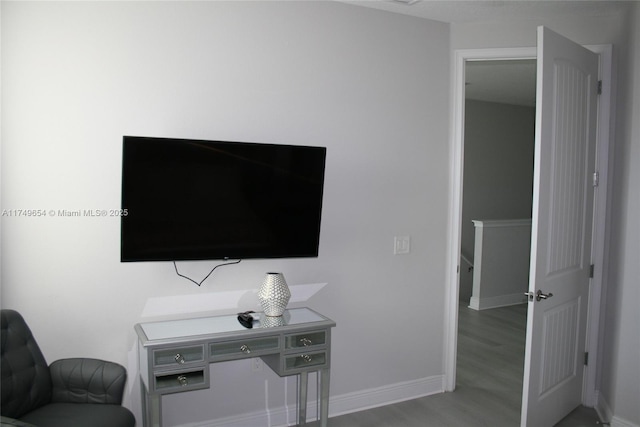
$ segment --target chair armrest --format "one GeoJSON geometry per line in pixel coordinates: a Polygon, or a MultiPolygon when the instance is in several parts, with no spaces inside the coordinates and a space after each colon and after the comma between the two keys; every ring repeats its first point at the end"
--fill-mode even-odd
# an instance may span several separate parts
{"type": "Polygon", "coordinates": [[[121,404],[126,380],[126,371],[124,367],[118,364],[96,359],[85,358],[59,359],[49,366],[53,385],[52,402],[61,403],[92,403],[121,404]]]}
{"type": "Polygon", "coordinates": [[[3,416],[0,416],[0,427],[36,427],[31,424],[23,422],[19,420],[3,416]]]}

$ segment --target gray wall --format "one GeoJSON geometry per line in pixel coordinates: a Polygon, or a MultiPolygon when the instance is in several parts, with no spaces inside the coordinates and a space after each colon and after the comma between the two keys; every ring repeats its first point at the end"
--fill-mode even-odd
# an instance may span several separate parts
{"type": "MultiPolygon", "coordinates": [[[[531,217],[533,172],[533,155],[535,132],[535,108],[471,100],[465,101],[465,118],[463,200],[461,247],[464,254],[474,261],[474,241],[475,231],[471,220],[520,219],[531,217]]],[[[460,289],[460,299],[467,301],[471,293],[471,284],[461,278],[460,289]]]]}
{"type": "MultiPolygon", "coordinates": [[[[139,135],[320,145],[328,148],[320,256],[316,259],[247,261],[217,270],[200,288],[176,276],[172,263],[119,263],[119,222],[117,218],[2,218],[2,306],[20,310],[29,322],[48,360],[72,356],[95,356],[120,362],[129,368],[128,405],[138,406],[133,324],[158,317],[228,313],[259,307],[255,295],[266,271],[283,271],[290,285],[326,284],[313,298],[296,305],[308,305],[338,322],[333,338],[332,410],[349,410],[376,400],[353,398],[372,389],[385,399],[391,399],[377,388],[409,383],[408,394],[441,389],[447,224],[449,27],[444,24],[332,2],[2,2],[2,208],[7,209],[111,209],[120,207],[121,135],[139,135]],[[393,255],[394,235],[411,235],[411,254],[402,256],[393,255]],[[248,294],[242,301],[222,302],[231,291],[248,294]],[[391,363],[403,348],[402,363],[391,363]],[[211,301],[211,309],[202,308],[202,301],[211,301]]],[[[223,387],[166,398],[165,415],[168,425],[195,423],[289,405],[296,407],[291,395],[296,380],[283,380],[267,371],[252,374],[249,362],[219,365],[212,370],[212,382],[223,387]]],[[[215,262],[180,263],[181,271],[203,278],[215,262]]]]}
{"type": "MultiPolygon", "coordinates": [[[[638,6],[625,17],[591,18],[582,16],[521,22],[449,25],[328,2],[168,2],[60,3],[2,2],[2,148],[1,203],[3,209],[105,209],[118,208],[122,134],[194,137],[326,145],[329,153],[320,258],[312,260],[251,261],[219,270],[200,288],[178,279],[170,263],[119,264],[119,222],[113,218],[2,218],[2,307],[18,308],[27,318],[49,361],[66,356],[95,356],[122,362],[135,375],[133,324],[143,320],[152,302],[158,314],[175,312],[175,301],[218,301],[212,312],[235,312],[239,305],[220,303],[226,292],[256,291],[266,270],[283,270],[290,284],[327,283],[307,304],[336,320],[331,397],[348,409],[346,401],[399,384],[414,384],[441,380],[448,208],[450,48],[534,46],[536,25],[543,24],[582,43],[615,43],[619,79],[612,209],[610,272],[607,282],[607,318],[603,320],[604,351],[600,392],[615,416],[640,426],[637,402],[639,378],[637,315],[638,200],[640,124],[632,120],[640,115],[638,6]],[[412,254],[392,256],[394,235],[412,235],[412,254]],[[419,337],[408,324],[421,324],[419,337]],[[398,362],[398,349],[410,348],[398,362]]],[[[215,380],[227,390],[195,392],[188,398],[174,394],[168,403],[171,424],[193,423],[265,409],[264,389],[268,388],[271,408],[282,404],[285,382],[266,373],[252,374],[249,362],[217,368],[215,380]],[[250,395],[240,384],[252,387],[250,395]]],[[[209,272],[211,263],[184,263],[193,274],[209,272]]],[[[130,381],[126,394],[130,404],[136,405],[137,383],[130,381]]],[[[205,315],[201,308],[184,305],[185,314],[205,315]]],[[[258,301],[250,299],[239,304],[244,310],[258,301]]]]}

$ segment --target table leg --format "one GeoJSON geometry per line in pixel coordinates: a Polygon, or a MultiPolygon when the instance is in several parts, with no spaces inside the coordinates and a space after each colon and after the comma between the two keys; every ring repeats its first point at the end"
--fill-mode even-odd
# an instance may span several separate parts
{"type": "Polygon", "coordinates": [[[141,393],[142,415],[143,418],[142,423],[143,427],[162,427],[162,422],[161,418],[162,414],[161,394],[149,394],[143,381],[141,381],[141,393]]]}
{"type": "Polygon", "coordinates": [[[320,371],[321,390],[320,403],[320,427],[327,427],[328,417],[329,398],[330,382],[330,372],[329,368],[325,368],[320,371]]]}
{"type": "Polygon", "coordinates": [[[162,395],[157,394],[149,395],[148,403],[149,409],[149,422],[148,427],[162,427],[162,395]]]}
{"type": "Polygon", "coordinates": [[[301,426],[306,425],[307,398],[308,388],[308,372],[304,371],[299,374],[298,402],[298,425],[301,426]]]}

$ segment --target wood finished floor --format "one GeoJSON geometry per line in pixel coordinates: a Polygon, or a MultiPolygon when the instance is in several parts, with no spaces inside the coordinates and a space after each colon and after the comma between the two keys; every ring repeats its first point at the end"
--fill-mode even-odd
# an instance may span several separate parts
{"type": "MultiPolygon", "coordinates": [[[[439,394],[341,416],[329,418],[328,427],[519,427],[522,390],[523,360],[525,342],[527,305],[514,306],[480,311],[468,309],[464,304],[460,306],[459,319],[457,377],[457,388],[455,392],[439,394]]],[[[555,427],[590,427],[601,425],[594,409],[579,407],[555,427]]],[[[319,426],[316,422],[308,424],[313,427],[319,426]]]]}

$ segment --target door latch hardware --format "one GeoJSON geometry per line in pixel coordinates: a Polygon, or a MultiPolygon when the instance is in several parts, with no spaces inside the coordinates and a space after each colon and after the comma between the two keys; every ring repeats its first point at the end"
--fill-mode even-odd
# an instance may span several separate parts
{"type": "Polygon", "coordinates": [[[529,301],[533,301],[534,297],[536,301],[538,301],[545,300],[553,296],[553,293],[544,293],[540,290],[536,290],[535,294],[531,291],[523,293],[528,297],[529,301]]]}
{"type": "Polygon", "coordinates": [[[540,290],[539,289],[536,293],[536,301],[545,300],[553,296],[554,295],[550,292],[548,293],[544,293],[540,290]]]}

